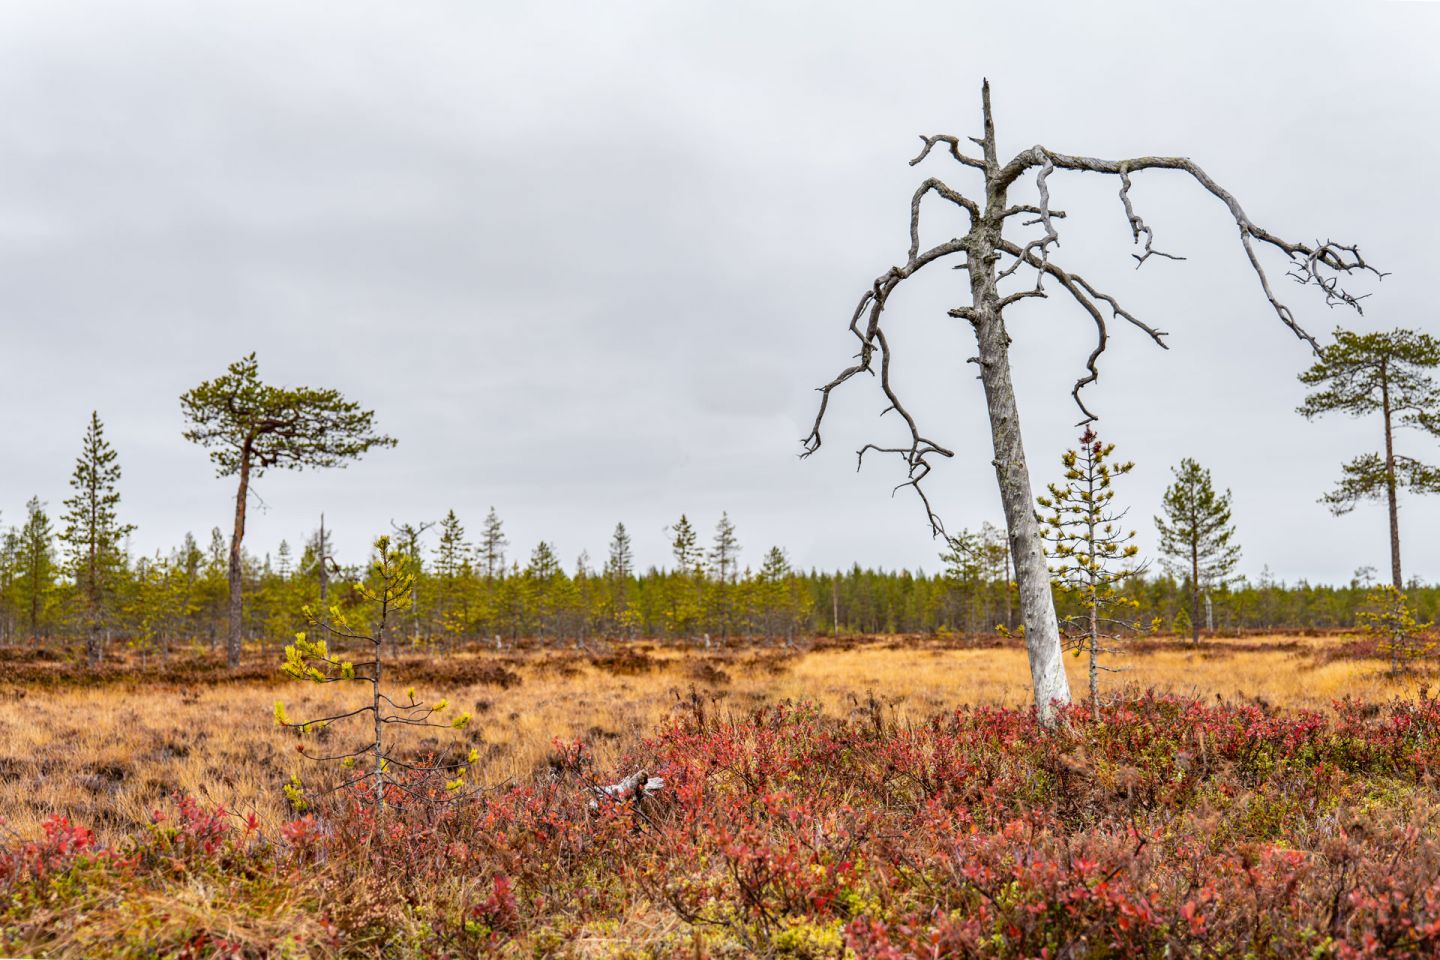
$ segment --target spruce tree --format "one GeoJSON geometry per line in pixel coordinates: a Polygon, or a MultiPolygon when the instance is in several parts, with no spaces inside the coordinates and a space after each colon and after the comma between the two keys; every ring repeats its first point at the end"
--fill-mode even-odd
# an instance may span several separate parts
{"type": "Polygon", "coordinates": [[[100,659],[102,630],[112,612],[114,594],[125,567],[124,538],[135,529],[133,525],[119,523],[117,511],[120,497],[117,487],[121,472],[116,453],[105,437],[103,425],[96,411],[92,412],[70,482],[73,493],[64,503],[62,539],[66,546],[67,556],[66,571],[74,580],[86,642],[87,661],[92,667],[100,659]]]}
{"type": "Polygon", "coordinates": [[[254,352],[230,365],[225,375],[203,382],[180,397],[182,411],[189,425],[183,437],[208,449],[218,476],[238,476],[233,532],[230,543],[228,571],[229,598],[227,636],[227,662],[232,668],[239,665],[242,639],[243,540],[251,479],[261,477],[266,469],[294,469],[343,466],[373,448],[393,446],[396,440],[373,430],[374,415],[330,388],[279,387],[261,382],[254,352]]]}
{"type": "Polygon", "coordinates": [[[1136,605],[1120,594],[1119,587],[1138,572],[1132,562],[1138,551],[1133,530],[1126,532],[1119,525],[1128,511],[1115,512],[1111,505],[1115,495],[1113,480],[1132,472],[1133,462],[1111,463],[1115,445],[1101,442],[1093,430],[1087,428],[1079,439],[1080,447],[1062,454],[1063,480],[1048,485],[1049,496],[1036,498],[1042,512],[1042,535],[1052,562],[1051,571],[1057,585],[1079,601],[1084,614],[1065,623],[1080,638],[1076,653],[1088,653],[1088,675],[1092,717],[1099,719],[1098,672],[1104,668],[1099,661],[1104,641],[1116,638],[1115,629],[1131,627],[1129,622],[1112,615],[1112,611],[1136,605]]]}
{"type": "Polygon", "coordinates": [[[1392,581],[1395,591],[1403,591],[1397,493],[1404,488],[1419,494],[1440,492],[1440,469],[1395,451],[1394,428],[1409,427],[1440,438],[1440,389],[1427,371],[1440,367],[1440,340],[1421,332],[1404,329],[1364,334],[1337,328],[1334,343],[1321,350],[1317,362],[1298,377],[1305,386],[1314,388],[1297,411],[1309,420],[1334,411],[1357,417],[1379,414],[1383,433],[1383,453],[1366,453],[1342,465],[1342,478],[1337,488],[1320,498],[1336,516],[1351,512],[1362,499],[1385,499],[1388,509],[1392,581]]]}
{"type": "Polygon", "coordinates": [[[1185,458],[1178,467],[1171,469],[1176,481],[1166,490],[1162,503],[1165,517],[1155,517],[1163,566],[1185,582],[1191,601],[1189,616],[1192,642],[1199,642],[1201,591],[1222,586],[1232,575],[1240,555],[1240,547],[1234,542],[1235,530],[1231,520],[1231,494],[1228,488],[1222,496],[1215,492],[1210,472],[1193,459],[1185,458]]]}

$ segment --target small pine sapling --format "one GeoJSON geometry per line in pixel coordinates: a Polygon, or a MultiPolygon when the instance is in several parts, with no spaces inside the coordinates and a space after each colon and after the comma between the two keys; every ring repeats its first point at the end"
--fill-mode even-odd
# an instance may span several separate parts
{"type": "MultiPolygon", "coordinates": [[[[318,755],[299,749],[308,760],[337,761],[347,774],[368,759],[370,769],[343,781],[338,790],[370,780],[369,792],[377,811],[382,810],[392,790],[421,799],[433,799],[435,794],[415,789],[417,779],[442,768],[437,761],[419,765],[401,760],[394,753],[395,744],[384,736],[389,726],[465,729],[471,718],[468,713],[457,713],[447,723],[436,720],[450,708],[445,699],[432,704],[417,700],[413,686],[397,701],[382,690],[385,635],[389,619],[410,607],[415,577],[407,552],[393,548],[389,537],[382,536],[375,540],[370,582],[354,584],[360,599],[375,611],[375,624],[370,634],[337,604],[330,607],[323,619],[306,606],[306,620],[323,634],[315,640],[300,632],[286,649],[282,671],[294,679],[317,683],[356,683],[369,685],[369,702],[355,709],[312,720],[291,722],[281,701],[275,704],[276,723],[304,734],[316,732],[344,719],[370,717],[373,733],[365,745],[346,753],[318,755]],[[342,644],[356,644],[372,658],[356,662],[329,648],[329,637],[342,644]],[[391,773],[392,767],[408,770],[414,775],[406,783],[391,773]]],[[[445,782],[445,794],[456,795],[465,787],[465,773],[479,758],[473,748],[464,763],[455,765],[456,778],[445,782]]],[[[301,797],[298,782],[285,789],[293,804],[301,797]]]]}
{"type": "Polygon", "coordinates": [[[1366,634],[1376,640],[1378,650],[1389,655],[1392,675],[1400,672],[1402,668],[1430,654],[1437,644],[1426,635],[1434,622],[1418,622],[1405,594],[1390,584],[1374,588],[1367,596],[1367,607],[1356,616],[1366,634]]]}
{"type": "Polygon", "coordinates": [[[1049,496],[1036,498],[1044,513],[1038,514],[1055,584],[1078,601],[1084,613],[1063,619],[1061,626],[1076,657],[1089,653],[1089,687],[1092,717],[1099,718],[1098,673],[1116,669],[1099,664],[1100,654],[1112,652],[1103,642],[1118,639],[1118,629],[1134,629],[1134,624],[1112,615],[1137,605],[1117,588],[1144,568],[1132,562],[1138,552],[1134,531],[1125,532],[1118,526],[1128,511],[1113,512],[1114,479],[1129,473],[1135,465],[1131,462],[1112,464],[1113,444],[1102,443],[1089,427],[1079,438],[1080,448],[1062,454],[1063,482],[1048,484],[1049,496]]]}

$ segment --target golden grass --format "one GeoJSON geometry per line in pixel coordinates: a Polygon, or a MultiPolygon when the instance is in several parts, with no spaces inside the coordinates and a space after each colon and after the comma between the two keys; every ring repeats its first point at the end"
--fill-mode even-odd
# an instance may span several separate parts
{"type": "MultiPolygon", "coordinates": [[[[746,649],[713,655],[668,648],[653,650],[629,668],[571,653],[463,654],[462,659],[501,659],[522,681],[506,689],[480,684],[418,691],[420,696],[445,697],[476,717],[465,739],[480,750],[485,781],[526,780],[544,763],[554,740],[584,740],[605,773],[661,722],[693,685],[723,710],[743,711],[784,698],[810,699],[837,714],[856,709],[871,691],[901,718],[923,716],[962,704],[1024,704],[1030,695],[1025,656],[1020,648],[951,649],[882,639],[788,655],[746,649]]],[[[272,704],[283,698],[293,720],[331,713],[358,691],[293,683],[235,682],[187,690],[117,684],[57,689],[16,689],[0,702],[0,816],[17,833],[29,834],[51,813],[64,813],[112,840],[146,822],[157,803],[173,793],[192,794],[242,813],[254,812],[270,826],[288,817],[279,788],[293,773],[312,782],[321,771],[295,753],[297,738],[272,723],[272,704]]],[[[1416,694],[1416,678],[1391,678],[1380,660],[1332,660],[1321,655],[1340,639],[1267,637],[1212,642],[1195,651],[1180,643],[1111,660],[1125,671],[1101,676],[1103,691],[1134,687],[1224,699],[1260,699],[1279,708],[1324,708],[1343,694],[1373,700],[1416,694]]],[[[1085,690],[1085,661],[1066,658],[1077,697],[1085,690]]]]}

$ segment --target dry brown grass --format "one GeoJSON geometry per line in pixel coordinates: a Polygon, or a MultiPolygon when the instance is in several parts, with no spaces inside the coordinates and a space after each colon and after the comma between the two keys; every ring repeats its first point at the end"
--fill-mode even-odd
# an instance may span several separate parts
{"type": "MultiPolygon", "coordinates": [[[[1030,694],[1024,652],[1017,646],[962,650],[922,641],[875,639],[793,653],[748,649],[713,654],[647,646],[598,658],[571,652],[466,653],[441,664],[413,661],[399,671],[402,684],[414,677],[421,696],[445,697],[476,716],[467,739],[480,749],[487,781],[524,780],[545,764],[554,740],[583,740],[606,771],[659,723],[693,687],[720,709],[741,712],[784,698],[809,699],[838,714],[857,709],[871,691],[901,717],[918,717],[962,704],[1023,704],[1030,694]],[[519,682],[505,687],[499,665],[519,676],[519,682]]],[[[248,679],[201,685],[109,682],[90,686],[20,686],[0,693],[0,814],[17,832],[29,833],[50,813],[66,813],[111,839],[145,822],[157,801],[174,792],[205,798],[272,823],[287,817],[279,787],[293,774],[313,780],[317,767],[295,755],[296,737],[272,725],[272,702],[284,698],[293,719],[320,715],[346,701],[346,690],[248,679]]],[[[1429,678],[1391,678],[1379,659],[1336,659],[1344,638],[1253,637],[1210,641],[1195,650],[1179,642],[1147,644],[1144,651],[1114,658],[1126,671],[1103,676],[1104,689],[1151,688],[1189,695],[1263,701],[1278,708],[1324,708],[1344,694],[1371,700],[1413,695],[1429,678]]],[[[1085,689],[1084,662],[1070,659],[1076,694],[1085,689]]]]}

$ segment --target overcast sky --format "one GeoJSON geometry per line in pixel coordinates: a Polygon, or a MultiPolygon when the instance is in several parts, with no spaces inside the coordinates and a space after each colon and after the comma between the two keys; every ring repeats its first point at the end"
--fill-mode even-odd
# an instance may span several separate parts
{"type": "MultiPolygon", "coordinates": [[[[1002,153],[1032,146],[1109,157],[1171,152],[1192,157],[1231,190],[1260,225],[1289,238],[1354,240],[1388,276],[1356,319],[1283,279],[1283,259],[1268,258],[1279,291],[1312,332],[1409,326],[1434,331],[1440,3],[921,4],[333,2],[6,2],[0,9],[0,522],[17,523],[33,494],[58,515],[89,410],[97,408],[122,459],[124,511],[145,553],[229,523],[235,489],[185,440],[177,395],[253,349],[271,381],[336,387],[370,408],[399,443],[343,470],[269,474],[260,480],[246,544],[258,553],[304,538],[323,509],[350,559],[391,521],[431,521],[453,507],[473,533],[494,504],[522,561],[538,538],[551,539],[569,564],[585,547],[599,561],[616,520],[630,527],[641,564],[668,562],[666,527],[684,510],[708,537],[722,509],[736,522],[747,563],[779,543],[798,565],[939,566],[919,501],[889,488],[903,478],[898,460],[853,469],[857,446],[897,436],[873,382],[855,382],[835,398],[822,452],[797,460],[817,394],[854,351],[844,328],[859,293],[905,254],[909,194],[926,174],[974,191],[974,178],[941,157],[910,169],[920,132],[979,133],[979,81],[990,77],[1002,153]]],[[[1133,195],[1163,248],[1189,257],[1132,268],[1129,232],[1110,178],[1055,175],[1054,203],[1069,212],[1055,256],[1171,335],[1168,353],[1119,327],[1088,399],[1106,436],[1139,465],[1120,489],[1148,551],[1170,466],[1192,455],[1232,491],[1246,574],[1345,582],[1359,565],[1387,566],[1385,515],[1377,504],[1335,520],[1316,502],[1351,455],[1379,448],[1379,423],[1335,418],[1308,424],[1295,413],[1309,352],[1269,310],[1222,206],[1179,174],[1137,175],[1133,195]]],[[[958,451],[928,482],[938,509],[952,529],[1001,518],[970,328],[944,314],[968,296],[962,276],[942,268],[911,283],[887,313],[897,381],[928,433],[958,451]]],[[[1054,477],[1077,417],[1068,395],[1094,334],[1075,304],[1054,298],[1013,309],[1009,322],[1026,448],[1037,490],[1054,477]]],[[[1440,578],[1440,498],[1402,503],[1406,575],[1440,578]]],[[[1401,451],[1440,460],[1432,441],[1404,436],[1401,451]]],[[[945,240],[956,226],[937,215],[927,234],[945,240]]]]}

